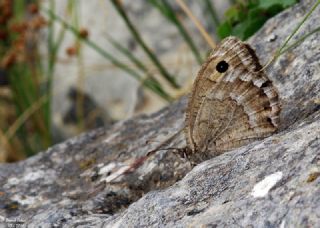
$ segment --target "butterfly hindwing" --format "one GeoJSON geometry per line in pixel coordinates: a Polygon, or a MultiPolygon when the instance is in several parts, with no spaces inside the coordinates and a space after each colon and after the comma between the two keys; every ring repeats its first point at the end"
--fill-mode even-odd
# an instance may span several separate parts
{"type": "Polygon", "coordinates": [[[189,100],[186,119],[186,127],[185,131],[189,150],[193,153],[209,153],[216,155],[228,150],[241,146],[247,143],[267,136],[276,131],[278,126],[280,107],[278,100],[278,94],[271,81],[261,69],[258,59],[250,46],[234,37],[229,37],[222,41],[220,45],[214,50],[207,61],[202,67],[195,81],[190,99],[189,100]]]}

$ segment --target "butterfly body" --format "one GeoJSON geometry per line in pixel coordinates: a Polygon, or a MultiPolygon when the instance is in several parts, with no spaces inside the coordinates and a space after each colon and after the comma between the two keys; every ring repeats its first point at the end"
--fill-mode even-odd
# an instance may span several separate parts
{"type": "Polygon", "coordinates": [[[278,99],[278,93],[271,81],[264,72],[252,48],[247,44],[234,37],[228,37],[222,41],[220,45],[211,53],[207,61],[202,66],[195,80],[186,113],[185,134],[187,142],[187,151],[192,156],[199,157],[202,161],[202,157],[214,156],[238,147],[255,140],[263,138],[273,133],[277,130],[279,122],[280,105],[278,99]]]}

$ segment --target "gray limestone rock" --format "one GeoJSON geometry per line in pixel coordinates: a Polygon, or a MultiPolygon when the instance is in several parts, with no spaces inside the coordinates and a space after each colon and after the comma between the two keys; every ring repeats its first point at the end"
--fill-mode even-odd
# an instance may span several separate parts
{"type": "MultiPolygon", "coordinates": [[[[268,72],[279,91],[282,107],[280,131],[272,136],[216,157],[202,163],[192,169],[189,162],[169,150],[159,151],[132,173],[118,176],[132,162],[158,146],[181,148],[185,147],[185,139],[179,134],[163,145],[166,140],[180,131],[183,126],[186,98],[183,98],[170,106],[154,114],[141,116],[117,123],[110,130],[98,129],[55,146],[27,160],[14,164],[0,164],[0,224],[9,224],[19,222],[30,227],[189,227],[197,226],[210,227],[320,227],[320,221],[320,84],[320,34],[316,33],[309,37],[306,41],[284,54],[276,63],[269,67],[268,72]]],[[[306,0],[270,20],[249,42],[255,49],[264,64],[300,21],[311,6],[313,1],[306,0]]],[[[300,34],[306,33],[314,29],[320,19],[320,11],[318,8],[305,25],[300,34]]]]}

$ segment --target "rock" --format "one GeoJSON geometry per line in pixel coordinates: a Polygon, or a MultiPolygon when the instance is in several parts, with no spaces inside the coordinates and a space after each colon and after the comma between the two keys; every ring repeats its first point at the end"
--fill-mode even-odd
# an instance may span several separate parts
{"type": "MultiPolygon", "coordinates": [[[[320,227],[320,112],[319,108],[320,80],[319,48],[320,34],[314,34],[303,43],[286,53],[274,64],[267,69],[279,91],[282,107],[280,131],[272,136],[203,162],[191,170],[190,164],[169,150],[159,151],[133,173],[120,176],[117,175],[136,159],[162,144],[162,147],[185,147],[185,140],[178,135],[163,145],[163,142],[180,131],[183,125],[186,98],[183,98],[170,106],[152,115],[145,115],[116,123],[110,130],[98,129],[67,141],[51,148],[47,151],[21,162],[13,164],[1,164],[0,169],[0,221],[12,222],[17,219],[30,227],[130,227],[184,227],[188,226],[229,227],[241,226],[250,227],[320,227]]],[[[278,48],[314,3],[306,0],[272,19],[249,41],[256,50],[263,63],[267,61],[277,46],[278,48]]],[[[310,32],[320,19],[320,12],[318,8],[305,25],[302,32],[310,32]]]]}

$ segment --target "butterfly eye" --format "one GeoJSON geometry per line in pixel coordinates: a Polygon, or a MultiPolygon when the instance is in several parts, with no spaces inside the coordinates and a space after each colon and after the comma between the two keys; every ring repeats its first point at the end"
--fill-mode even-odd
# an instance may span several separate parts
{"type": "Polygon", "coordinates": [[[220,61],[216,66],[216,70],[220,73],[223,73],[227,71],[229,66],[229,64],[225,61],[224,60],[220,61]]]}

